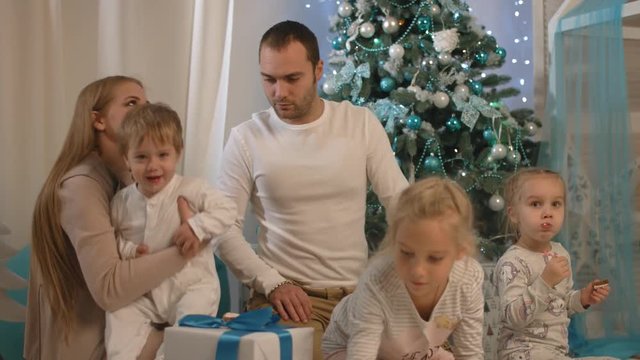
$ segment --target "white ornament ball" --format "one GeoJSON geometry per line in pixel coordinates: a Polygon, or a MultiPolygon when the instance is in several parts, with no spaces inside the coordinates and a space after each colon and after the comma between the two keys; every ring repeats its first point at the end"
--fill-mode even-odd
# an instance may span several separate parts
{"type": "Polygon", "coordinates": [[[383,31],[388,34],[392,34],[398,31],[399,27],[399,25],[398,21],[395,17],[389,16],[387,16],[384,21],[382,27],[383,27],[383,31]]]}
{"type": "Polygon", "coordinates": [[[359,28],[359,32],[361,36],[365,38],[369,38],[373,36],[375,33],[375,26],[370,22],[366,22],[362,24],[361,24],[359,28]]]}
{"type": "Polygon", "coordinates": [[[448,105],[450,100],[448,95],[443,92],[439,91],[434,94],[433,102],[436,107],[440,108],[444,108],[448,105]]]}
{"type": "Polygon", "coordinates": [[[451,63],[453,59],[450,53],[446,52],[441,52],[443,53],[438,54],[438,59],[441,64],[446,65],[450,64],[451,63]]]}
{"type": "Polygon", "coordinates": [[[454,93],[463,99],[467,99],[469,95],[469,92],[470,90],[468,86],[461,84],[460,84],[456,86],[454,90],[454,93]]]}
{"type": "Polygon", "coordinates": [[[524,129],[529,136],[534,136],[537,132],[538,127],[537,126],[535,123],[531,122],[527,122],[524,126],[524,129]]]}
{"type": "Polygon", "coordinates": [[[503,197],[498,194],[493,194],[490,198],[488,202],[488,205],[491,210],[496,211],[501,211],[504,207],[505,203],[503,197]]]}
{"type": "Polygon", "coordinates": [[[501,144],[495,144],[491,149],[490,155],[492,159],[496,160],[500,160],[505,158],[507,155],[508,150],[507,147],[501,144]]]}
{"type": "Polygon", "coordinates": [[[393,44],[395,45],[391,45],[388,51],[389,55],[392,59],[401,59],[403,56],[405,51],[404,50],[403,46],[398,44],[393,44]]]}
{"type": "Polygon", "coordinates": [[[343,2],[339,4],[338,8],[338,12],[339,16],[344,17],[348,17],[352,14],[354,9],[352,5],[347,2],[343,2]]]}
{"type": "Polygon", "coordinates": [[[325,81],[322,87],[323,91],[328,95],[334,95],[337,91],[337,90],[333,81],[325,81]]]}

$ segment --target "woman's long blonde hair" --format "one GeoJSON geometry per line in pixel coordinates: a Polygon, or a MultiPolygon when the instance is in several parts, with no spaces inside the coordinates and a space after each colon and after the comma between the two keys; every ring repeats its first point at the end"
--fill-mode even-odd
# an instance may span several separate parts
{"type": "Polygon", "coordinates": [[[75,250],[60,224],[60,204],[58,193],[62,177],[70,170],[96,149],[96,136],[93,124],[92,111],[100,112],[107,109],[114,96],[114,89],[122,83],[133,82],[143,87],[139,80],[124,76],[111,76],[92,82],[83,89],[78,96],[73,117],[63,147],[48,176],[37,199],[33,216],[32,231],[32,240],[33,254],[40,269],[45,291],[50,303],[52,313],[62,321],[65,338],[75,321],[74,312],[77,291],[86,287],[75,250]]]}
{"type": "Polygon", "coordinates": [[[397,202],[390,212],[388,229],[377,254],[387,254],[391,252],[396,242],[396,234],[401,224],[405,222],[414,222],[426,219],[432,219],[437,217],[450,215],[457,216],[458,220],[455,229],[458,248],[467,256],[474,256],[476,251],[475,233],[473,226],[473,208],[468,196],[464,190],[455,181],[440,177],[430,177],[416,182],[402,192],[397,202]]]}

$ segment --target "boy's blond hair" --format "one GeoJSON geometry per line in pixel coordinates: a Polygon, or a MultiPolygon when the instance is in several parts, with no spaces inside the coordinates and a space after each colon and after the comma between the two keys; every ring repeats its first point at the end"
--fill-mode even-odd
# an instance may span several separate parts
{"type": "Polygon", "coordinates": [[[135,147],[140,145],[147,136],[157,144],[171,144],[179,155],[183,149],[182,128],[180,119],[177,113],[167,105],[160,103],[148,103],[139,106],[128,112],[123,121],[118,132],[118,144],[121,154],[126,156],[131,147],[135,147]]]}

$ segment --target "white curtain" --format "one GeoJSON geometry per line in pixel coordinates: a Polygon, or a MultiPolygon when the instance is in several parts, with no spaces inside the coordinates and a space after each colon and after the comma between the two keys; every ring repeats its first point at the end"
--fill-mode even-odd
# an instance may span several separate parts
{"type": "Polygon", "coordinates": [[[185,129],[186,145],[182,171],[187,175],[213,178],[223,142],[228,78],[223,70],[227,32],[231,25],[233,1],[173,0],[0,0],[0,153],[0,221],[13,231],[6,241],[16,249],[29,243],[31,215],[36,196],[60,149],[71,119],[76,96],[84,85],[103,76],[121,74],[137,77],[144,83],[150,100],[166,102],[180,114],[185,129]]]}

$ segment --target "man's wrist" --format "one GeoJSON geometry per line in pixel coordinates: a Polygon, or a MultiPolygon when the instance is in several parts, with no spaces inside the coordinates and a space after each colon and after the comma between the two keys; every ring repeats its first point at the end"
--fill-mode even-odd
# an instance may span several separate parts
{"type": "Polygon", "coordinates": [[[268,298],[274,291],[283,286],[288,284],[295,285],[292,280],[285,280],[278,283],[272,288],[267,297],[268,298]]]}

